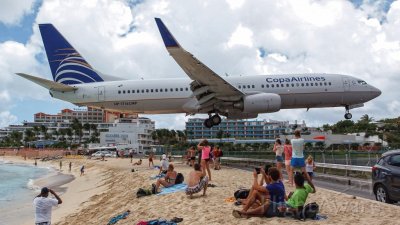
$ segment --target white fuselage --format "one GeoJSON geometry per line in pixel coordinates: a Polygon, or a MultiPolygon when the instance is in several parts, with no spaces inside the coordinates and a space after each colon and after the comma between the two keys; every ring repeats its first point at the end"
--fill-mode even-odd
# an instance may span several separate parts
{"type": "MultiPolygon", "coordinates": [[[[111,81],[73,85],[79,89],[73,92],[66,92],[50,91],[51,95],[56,98],[63,100],[82,106],[87,106],[121,112],[153,114],[184,113],[194,114],[195,113],[208,113],[200,110],[187,110],[182,107],[190,101],[194,101],[190,87],[192,80],[183,78],[181,79],[128,80],[118,81],[111,81]]],[[[246,94],[261,93],[271,93],[278,94],[281,98],[281,109],[300,108],[313,108],[328,107],[349,106],[361,104],[370,100],[380,95],[380,90],[368,84],[361,80],[351,76],[334,74],[296,74],[294,75],[264,75],[250,76],[224,77],[225,80],[246,94]]]]}

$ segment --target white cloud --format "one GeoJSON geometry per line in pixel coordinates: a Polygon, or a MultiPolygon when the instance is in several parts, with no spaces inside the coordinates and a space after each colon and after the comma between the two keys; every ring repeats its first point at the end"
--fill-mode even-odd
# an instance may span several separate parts
{"type": "Polygon", "coordinates": [[[0,14],[0,22],[1,22],[7,25],[15,25],[19,23],[25,15],[32,13],[32,7],[35,1],[36,0],[3,0],[1,1],[0,14]]]}
{"type": "Polygon", "coordinates": [[[3,127],[5,127],[11,124],[13,124],[17,121],[17,117],[14,115],[13,115],[8,111],[2,111],[4,112],[0,112],[0,128],[3,127]]]}
{"type": "MultiPolygon", "coordinates": [[[[219,74],[247,75],[262,74],[315,72],[342,73],[356,76],[381,89],[384,94],[361,108],[351,110],[355,119],[366,113],[376,118],[399,116],[393,105],[400,94],[399,86],[400,62],[400,1],[393,2],[386,16],[386,21],[380,22],[381,15],[377,13],[377,5],[366,4],[356,9],[348,1],[314,1],[310,0],[294,1],[187,1],[151,0],[141,2],[132,8],[124,1],[71,1],[53,0],[44,1],[37,14],[36,23],[52,23],[89,62],[95,68],[105,73],[129,79],[149,78],[187,77],[181,69],[168,54],[163,44],[154,21],[154,17],[161,17],[170,30],[181,44],[212,69],[219,74]],[[265,49],[266,54],[262,59],[259,54],[259,48],[265,49]]],[[[0,73],[3,79],[0,83],[0,93],[7,91],[11,103],[18,99],[49,99],[47,91],[14,75],[15,72],[25,72],[51,79],[50,71],[47,64],[36,60],[44,54],[37,24],[33,24],[34,33],[26,45],[14,41],[0,43],[0,73]]],[[[335,109],[283,110],[277,113],[261,115],[260,118],[306,121],[307,123],[316,125],[343,119],[344,108],[335,109]]],[[[157,127],[182,128],[187,117],[181,114],[150,116],[156,120],[157,127]]],[[[0,109],[0,112],[18,110],[21,105],[0,109]]]]}

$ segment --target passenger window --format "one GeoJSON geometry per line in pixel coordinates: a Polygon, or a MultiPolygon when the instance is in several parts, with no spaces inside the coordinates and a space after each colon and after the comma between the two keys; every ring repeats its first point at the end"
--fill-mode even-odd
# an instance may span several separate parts
{"type": "Polygon", "coordinates": [[[400,167],[400,155],[395,155],[391,157],[390,161],[390,165],[398,167],[400,167]]]}
{"type": "Polygon", "coordinates": [[[158,92],[158,89],[155,89],[155,92],[158,92]]]}
{"type": "Polygon", "coordinates": [[[141,92],[144,93],[144,89],[142,89],[141,92]]]}
{"type": "Polygon", "coordinates": [[[327,83],[330,85],[328,86],[331,86],[331,82],[327,83]]]}
{"type": "Polygon", "coordinates": [[[132,90],[132,93],[135,93],[135,90],[132,90]]]}
{"type": "Polygon", "coordinates": [[[123,94],[127,93],[125,92],[127,91],[123,90],[123,94]]]}
{"type": "Polygon", "coordinates": [[[323,84],[324,83],[320,82],[320,86],[323,86],[323,84]]]}
{"type": "Polygon", "coordinates": [[[318,86],[318,83],[315,83],[315,86],[318,86]]]}
{"type": "Polygon", "coordinates": [[[284,87],[284,84],[281,84],[281,87],[284,87]]]}
{"type": "Polygon", "coordinates": [[[309,84],[307,83],[304,85],[309,86],[309,84]]]}
{"type": "Polygon", "coordinates": [[[163,92],[163,89],[160,89],[160,92],[163,92]]]}
{"type": "Polygon", "coordinates": [[[173,88],[170,88],[170,91],[173,92],[173,88]]]}
{"type": "Polygon", "coordinates": [[[324,82],[324,86],[327,86],[327,84],[328,83],[324,82]]]}
{"type": "Polygon", "coordinates": [[[241,85],[239,85],[238,88],[241,89],[241,85]]]}
{"type": "Polygon", "coordinates": [[[299,87],[299,83],[296,83],[296,86],[299,87]]]}
{"type": "Polygon", "coordinates": [[[180,88],[180,91],[183,91],[183,88],[180,88]]]}
{"type": "Polygon", "coordinates": [[[130,90],[128,90],[127,93],[130,94],[130,90]]]}
{"type": "Polygon", "coordinates": [[[146,89],[146,93],[150,92],[149,91],[149,89],[146,89]]]}
{"type": "Polygon", "coordinates": [[[264,85],[261,85],[261,88],[264,88],[264,85]]]}
{"type": "Polygon", "coordinates": [[[313,83],[310,83],[310,86],[313,86],[313,83]]]}
{"type": "Polygon", "coordinates": [[[243,89],[246,89],[246,87],[247,86],[243,85],[243,89]]]}
{"type": "Polygon", "coordinates": [[[121,91],[119,89],[118,94],[121,94],[121,91]]]}
{"type": "Polygon", "coordinates": [[[294,83],[292,83],[291,86],[294,87],[294,83]]]}
{"type": "Polygon", "coordinates": [[[266,87],[269,88],[269,84],[267,84],[266,87]]]}
{"type": "Polygon", "coordinates": [[[168,89],[166,87],[165,92],[168,92],[168,89]]]}
{"type": "Polygon", "coordinates": [[[286,87],[289,87],[289,84],[286,84],[286,87]]]}
{"type": "Polygon", "coordinates": [[[250,85],[247,85],[247,88],[250,89],[250,85]]]}
{"type": "Polygon", "coordinates": [[[304,83],[301,83],[301,86],[304,87],[304,83]]]}
{"type": "Polygon", "coordinates": [[[186,91],[188,91],[189,90],[186,86],[186,91]]]}
{"type": "Polygon", "coordinates": [[[176,88],[175,91],[178,91],[180,89],[176,88]]]}
{"type": "Polygon", "coordinates": [[[137,93],[140,93],[140,90],[137,90],[137,93]]]}
{"type": "Polygon", "coordinates": [[[271,88],[274,88],[274,84],[271,84],[271,88]]]}
{"type": "Polygon", "coordinates": [[[150,89],[151,94],[153,91],[153,89],[150,89]]]}
{"type": "Polygon", "coordinates": [[[255,85],[252,85],[252,88],[255,88],[255,85]]]}

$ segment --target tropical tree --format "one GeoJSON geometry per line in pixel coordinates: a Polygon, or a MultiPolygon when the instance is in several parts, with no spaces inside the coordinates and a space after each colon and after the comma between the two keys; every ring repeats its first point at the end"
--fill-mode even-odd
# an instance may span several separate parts
{"type": "Polygon", "coordinates": [[[31,129],[26,129],[24,133],[24,142],[26,142],[24,143],[33,141],[37,138],[35,136],[35,132],[31,129]]]}
{"type": "Polygon", "coordinates": [[[220,144],[222,141],[222,139],[224,135],[224,131],[221,129],[217,131],[216,136],[219,140],[220,138],[220,144]]]}
{"type": "Polygon", "coordinates": [[[83,126],[77,118],[74,118],[72,124],[71,123],[70,128],[73,130],[75,139],[76,142],[76,137],[78,137],[78,142],[80,145],[83,134],[83,126]]]}
{"type": "Polygon", "coordinates": [[[41,129],[37,126],[33,126],[33,130],[35,133],[35,140],[38,140],[39,139],[40,131],[41,129]]]}

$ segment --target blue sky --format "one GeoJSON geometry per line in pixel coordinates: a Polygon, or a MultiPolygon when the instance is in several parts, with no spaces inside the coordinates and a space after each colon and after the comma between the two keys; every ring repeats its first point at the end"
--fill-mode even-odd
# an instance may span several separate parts
{"type": "MultiPolygon", "coordinates": [[[[75,108],[72,104],[51,98],[47,91],[15,75],[17,71],[52,79],[37,28],[37,23],[53,23],[94,67],[103,72],[127,79],[180,77],[185,75],[164,49],[153,20],[154,17],[161,17],[174,32],[176,37],[184,47],[220,74],[260,74],[318,72],[326,72],[351,74],[376,84],[384,93],[377,100],[363,108],[352,111],[355,119],[367,113],[376,118],[399,116],[400,101],[397,101],[400,69],[400,35],[399,31],[400,3],[392,0],[372,1],[367,0],[339,1],[314,1],[310,0],[288,1],[259,1],[229,0],[207,1],[179,1],[179,4],[169,0],[83,1],[70,1],[54,0],[50,1],[17,0],[4,2],[0,9],[0,70],[3,80],[0,85],[0,127],[33,119],[33,113],[40,112],[54,114],[65,108],[75,108]]],[[[303,110],[284,110],[277,113],[260,115],[259,119],[296,120],[303,120],[312,125],[318,126],[342,119],[344,110],[340,108],[331,109],[311,110],[307,113],[303,110]]],[[[182,129],[187,118],[183,114],[175,115],[154,115],[149,117],[156,120],[157,127],[182,129]]]]}

